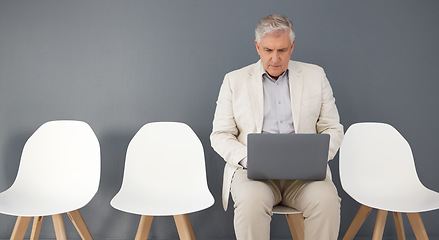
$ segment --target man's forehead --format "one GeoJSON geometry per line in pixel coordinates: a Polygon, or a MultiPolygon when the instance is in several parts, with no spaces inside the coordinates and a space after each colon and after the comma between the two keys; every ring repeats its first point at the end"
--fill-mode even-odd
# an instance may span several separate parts
{"type": "Polygon", "coordinates": [[[264,36],[261,40],[260,44],[259,44],[261,48],[278,49],[289,48],[291,45],[292,44],[288,37],[286,38],[282,37],[268,36],[264,36]]]}

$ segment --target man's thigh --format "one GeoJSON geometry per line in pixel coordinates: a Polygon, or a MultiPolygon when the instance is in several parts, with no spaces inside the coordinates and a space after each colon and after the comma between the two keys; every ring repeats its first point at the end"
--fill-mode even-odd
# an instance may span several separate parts
{"type": "Polygon", "coordinates": [[[231,192],[233,200],[235,204],[250,204],[254,201],[261,202],[265,202],[267,205],[270,204],[273,206],[277,204],[281,201],[281,194],[278,186],[275,181],[271,180],[262,181],[256,180],[248,179],[247,174],[247,170],[243,169],[238,169],[235,173],[232,179],[231,188],[231,192]]]}
{"type": "Polygon", "coordinates": [[[288,206],[293,207],[300,211],[304,211],[306,206],[317,204],[330,200],[334,200],[340,202],[337,190],[333,182],[329,179],[326,179],[322,181],[310,181],[300,185],[294,184],[287,184],[282,194],[282,204],[288,206]]]}

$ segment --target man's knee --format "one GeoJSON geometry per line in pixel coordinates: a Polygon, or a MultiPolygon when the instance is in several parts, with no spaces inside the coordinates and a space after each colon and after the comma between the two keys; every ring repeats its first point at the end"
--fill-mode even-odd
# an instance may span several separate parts
{"type": "Polygon", "coordinates": [[[253,182],[249,184],[244,188],[241,188],[239,192],[232,192],[232,196],[234,201],[235,213],[240,219],[246,219],[246,221],[257,221],[257,219],[268,219],[267,217],[272,216],[272,208],[274,204],[274,197],[273,192],[270,187],[266,184],[261,182],[253,182]]]}
{"type": "Polygon", "coordinates": [[[335,213],[339,212],[340,208],[340,199],[338,195],[337,191],[335,187],[332,183],[320,182],[315,182],[305,186],[301,195],[298,200],[300,201],[304,211],[316,210],[319,212],[331,212],[335,213]]]}

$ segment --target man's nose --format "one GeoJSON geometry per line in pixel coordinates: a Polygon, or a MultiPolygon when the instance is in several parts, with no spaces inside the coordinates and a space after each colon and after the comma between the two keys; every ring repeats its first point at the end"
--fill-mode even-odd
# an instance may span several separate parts
{"type": "Polygon", "coordinates": [[[272,57],[272,61],[277,62],[280,60],[280,57],[278,53],[277,52],[273,52],[272,57]]]}

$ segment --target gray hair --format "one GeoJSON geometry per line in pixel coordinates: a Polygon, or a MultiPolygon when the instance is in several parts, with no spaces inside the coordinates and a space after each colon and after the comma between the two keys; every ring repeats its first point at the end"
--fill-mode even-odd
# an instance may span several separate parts
{"type": "Polygon", "coordinates": [[[261,38],[267,34],[273,33],[277,33],[286,31],[290,31],[289,32],[291,43],[295,40],[295,35],[294,31],[293,24],[287,17],[279,15],[273,14],[272,14],[261,19],[258,23],[255,29],[255,38],[259,45],[261,38]]]}

